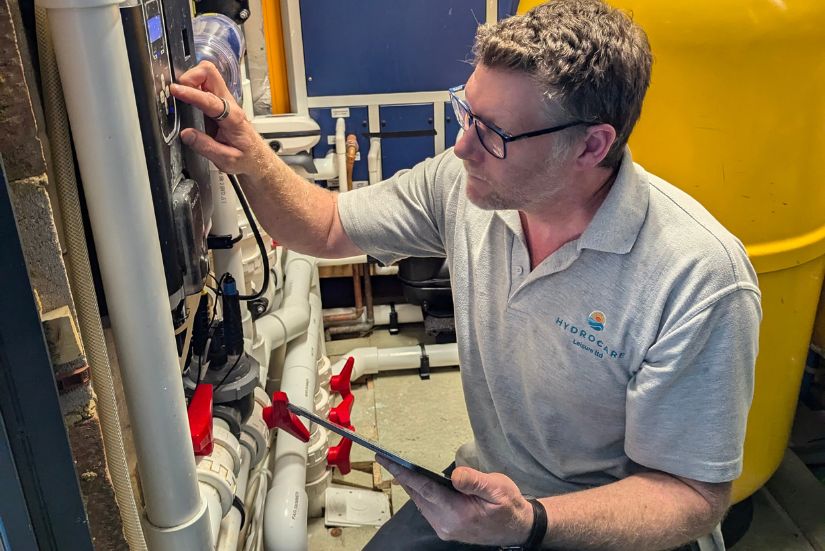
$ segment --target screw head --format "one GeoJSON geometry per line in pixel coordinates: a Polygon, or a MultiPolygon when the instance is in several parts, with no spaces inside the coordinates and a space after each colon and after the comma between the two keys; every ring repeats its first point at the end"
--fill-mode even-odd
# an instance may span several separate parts
{"type": "Polygon", "coordinates": [[[250,15],[250,13],[248,9],[242,9],[239,13],[239,18],[243,20],[247,20],[250,15]]]}

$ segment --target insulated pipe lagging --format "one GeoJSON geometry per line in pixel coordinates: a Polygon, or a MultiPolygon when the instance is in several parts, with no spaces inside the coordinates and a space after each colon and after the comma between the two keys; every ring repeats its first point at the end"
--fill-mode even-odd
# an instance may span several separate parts
{"type": "Polygon", "coordinates": [[[91,273],[75,173],[75,166],[69,132],[69,124],[55,56],[48,27],[47,10],[38,6],[35,11],[40,70],[53,172],[62,211],[71,286],[86,358],[90,366],[92,382],[96,396],[96,406],[101,425],[106,462],[128,545],[132,551],[142,551],[147,549],[131,482],[122,436],[120,421],[111,370],[99,314],[97,298],[91,273]]]}
{"type": "Polygon", "coordinates": [[[141,135],[119,8],[113,0],[41,0],[39,5],[46,7],[80,167],[122,374],[124,391],[130,415],[145,506],[144,534],[151,550],[204,550],[212,544],[206,505],[200,497],[173,329],[141,135]]]}

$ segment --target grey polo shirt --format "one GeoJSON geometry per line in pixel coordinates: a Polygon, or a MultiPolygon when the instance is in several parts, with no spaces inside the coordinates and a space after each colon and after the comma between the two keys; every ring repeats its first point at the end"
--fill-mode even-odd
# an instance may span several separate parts
{"type": "Polygon", "coordinates": [[[581,237],[562,246],[532,271],[518,212],[480,210],[466,199],[463,163],[449,150],[379,184],[340,195],[339,214],[346,233],[358,247],[387,264],[408,256],[446,256],[450,267],[463,390],[475,441],[461,447],[456,461],[489,472],[501,472],[511,477],[525,494],[548,496],[605,484],[651,468],[705,482],[728,482],[740,475],[747,413],[751,402],[761,308],[756,276],[742,245],[694,199],[633,163],[628,150],[609,194],[581,237]]]}

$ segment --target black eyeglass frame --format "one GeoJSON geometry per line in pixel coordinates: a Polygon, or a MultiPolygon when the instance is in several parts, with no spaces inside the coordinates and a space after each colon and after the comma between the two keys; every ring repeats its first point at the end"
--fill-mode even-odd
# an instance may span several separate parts
{"type": "Polygon", "coordinates": [[[466,102],[457,96],[457,92],[461,91],[465,88],[464,84],[449,89],[448,91],[455,116],[459,125],[462,129],[467,130],[458,109],[459,106],[467,112],[468,116],[467,126],[475,125],[478,138],[480,142],[486,151],[496,158],[505,160],[507,152],[507,144],[511,142],[529,138],[553,133],[583,124],[592,125],[597,123],[582,121],[572,121],[568,123],[547,128],[523,133],[517,135],[513,135],[503,130],[497,126],[484,120],[476,115],[470,108],[466,102]],[[491,130],[501,138],[503,151],[501,157],[492,151],[490,147],[486,144],[479,128],[475,121],[479,121],[486,127],[491,130]]]}

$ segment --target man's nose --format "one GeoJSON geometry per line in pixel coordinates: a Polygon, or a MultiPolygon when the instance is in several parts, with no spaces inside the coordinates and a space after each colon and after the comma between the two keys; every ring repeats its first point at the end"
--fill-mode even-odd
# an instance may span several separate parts
{"type": "Polygon", "coordinates": [[[470,126],[469,128],[460,130],[456,142],[454,150],[456,156],[463,160],[471,160],[480,161],[484,154],[483,147],[478,138],[477,133],[474,127],[470,126]]]}

